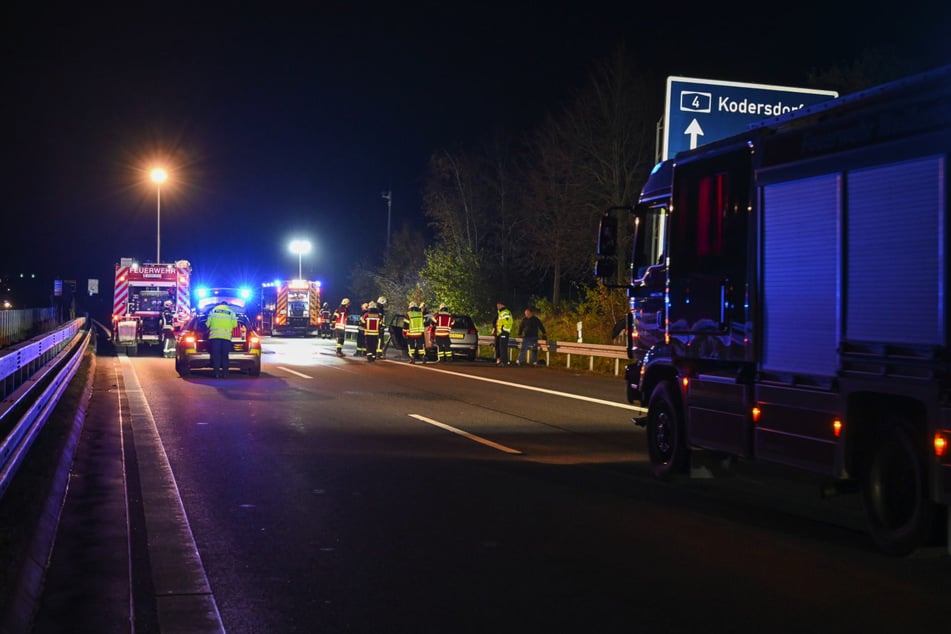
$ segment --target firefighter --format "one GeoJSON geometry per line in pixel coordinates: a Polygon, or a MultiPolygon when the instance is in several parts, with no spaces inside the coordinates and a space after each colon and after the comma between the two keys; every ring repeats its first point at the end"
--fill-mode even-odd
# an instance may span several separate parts
{"type": "Polygon", "coordinates": [[[356,345],[356,349],[353,356],[356,357],[366,356],[367,347],[366,346],[366,334],[365,330],[364,317],[368,309],[368,303],[364,302],[361,306],[360,319],[357,329],[356,345]]]}
{"type": "Polygon", "coordinates": [[[332,333],[331,319],[332,315],[329,306],[329,302],[324,302],[321,309],[320,314],[321,323],[320,336],[322,338],[330,338],[332,333]]]}
{"type": "Polygon", "coordinates": [[[173,302],[169,299],[164,302],[161,315],[162,319],[163,355],[167,357],[174,356],[175,345],[174,322],[174,307],[173,302]]]}
{"type": "Polygon", "coordinates": [[[384,354],[384,341],[386,332],[385,319],[385,310],[387,303],[386,297],[381,295],[376,301],[377,307],[380,317],[380,336],[378,337],[377,358],[382,358],[384,354]]]}
{"type": "Polygon", "coordinates": [[[453,318],[448,308],[445,304],[441,304],[432,318],[435,328],[435,342],[437,353],[437,362],[447,362],[452,361],[450,334],[453,323],[453,318]]]}
{"type": "Polygon", "coordinates": [[[378,307],[375,302],[369,302],[367,310],[361,317],[361,322],[365,330],[366,357],[368,362],[372,362],[376,360],[378,347],[382,326],[382,321],[378,307]]]}
{"type": "Polygon", "coordinates": [[[346,328],[349,311],[349,306],[350,302],[349,298],[343,298],[333,315],[334,329],[336,340],[336,356],[343,357],[343,349],[346,333],[346,328]]]}
{"type": "Polygon", "coordinates": [[[403,334],[407,344],[407,350],[409,357],[411,363],[415,363],[418,356],[425,364],[424,333],[424,317],[420,308],[416,303],[412,303],[409,307],[407,314],[404,318],[403,329],[403,334]]]}
{"type": "Polygon", "coordinates": [[[208,332],[210,354],[213,372],[217,378],[224,378],[228,370],[229,362],[229,351],[232,345],[232,334],[238,323],[237,316],[225,300],[221,300],[208,314],[206,321],[208,332]]]}
{"type": "Polygon", "coordinates": [[[500,367],[506,367],[509,363],[509,340],[514,320],[511,312],[502,301],[497,301],[497,317],[493,334],[495,337],[495,345],[496,365],[500,367]]]}

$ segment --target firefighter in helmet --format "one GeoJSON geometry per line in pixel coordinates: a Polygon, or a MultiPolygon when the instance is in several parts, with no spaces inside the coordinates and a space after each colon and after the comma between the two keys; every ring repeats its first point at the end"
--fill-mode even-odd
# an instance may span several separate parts
{"type": "Polygon", "coordinates": [[[320,314],[321,327],[320,334],[321,338],[330,338],[332,331],[332,314],[329,308],[329,302],[324,302],[321,309],[320,314]]]}
{"type": "Polygon", "coordinates": [[[377,358],[383,358],[384,354],[384,341],[386,333],[385,316],[385,311],[387,303],[386,297],[381,295],[376,301],[378,311],[380,318],[380,334],[378,338],[377,353],[377,358]]]}
{"type": "Polygon", "coordinates": [[[346,328],[349,311],[349,306],[350,302],[349,298],[343,298],[333,315],[334,331],[336,339],[336,355],[343,358],[343,346],[346,334],[346,328]]]}
{"type": "Polygon", "coordinates": [[[380,337],[382,322],[377,304],[371,301],[368,305],[367,309],[361,318],[361,323],[365,331],[366,358],[369,363],[375,361],[377,357],[378,341],[380,337]]]}
{"type": "Polygon", "coordinates": [[[409,357],[411,363],[415,363],[418,357],[424,363],[426,362],[424,344],[424,316],[419,306],[415,302],[410,305],[403,324],[403,334],[407,344],[407,350],[409,357]]]}
{"type": "Polygon", "coordinates": [[[453,323],[453,318],[448,308],[445,304],[441,304],[436,313],[431,317],[434,324],[434,337],[437,353],[437,362],[447,362],[452,361],[450,334],[453,323]]]}
{"type": "Polygon", "coordinates": [[[368,310],[368,303],[364,302],[361,306],[360,319],[358,326],[356,340],[356,349],[353,356],[356,357],[366,356],[367,351],[365,326],[363,318],[368,310]]]}

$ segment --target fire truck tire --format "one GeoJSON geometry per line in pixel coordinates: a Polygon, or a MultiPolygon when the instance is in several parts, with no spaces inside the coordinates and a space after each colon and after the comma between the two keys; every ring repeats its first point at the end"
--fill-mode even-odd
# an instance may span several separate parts
{"type": "Polygon", "coordinates": [[[688,454],[681,403],[677,396],[673,384],[664,380],[655,387],[649,400],[646,428],[648,450],[652,472],[658,479],[665,480],[686,472],[688,468],[688,454]]]}
{"type": "Polygon", "coordinates": [[[138,346],[136,345],[127,345],[125,350],[127,356],[137,356],[138,352],[138,346]]]}
{"type": "Polygon", "coordinates": [[[180,362],[176,356],[175,367],[178,374],[183,378],[187,378],[190,373],[190,369],[188,365],[180,362]]]}
{"type": "Polygon", "coordinates": [[[910,425],[894,420],[880,428],[864,462],[862,474],[863,501],[872,538],[883,552],[899,556],[906,555],[931,540],[936,523],[935,505],[929,500],[925,441],[910,425]]]}
{"type": "Polygon", "coordinates": [[[260,376],[261,370],[261,362],[259,361],[249,368],[248,373],[250,377],[256,377],[260,376]]]}

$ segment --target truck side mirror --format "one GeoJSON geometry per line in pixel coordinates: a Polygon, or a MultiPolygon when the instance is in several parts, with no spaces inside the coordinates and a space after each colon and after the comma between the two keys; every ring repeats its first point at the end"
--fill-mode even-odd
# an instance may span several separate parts
{"type": "Polygon", "coordinates": [[[598,258],[615,258],[617,254],[617,238],[618,220],[607,210],[602,217],[599,224],[599,234],[597,252],[598,258]]]}

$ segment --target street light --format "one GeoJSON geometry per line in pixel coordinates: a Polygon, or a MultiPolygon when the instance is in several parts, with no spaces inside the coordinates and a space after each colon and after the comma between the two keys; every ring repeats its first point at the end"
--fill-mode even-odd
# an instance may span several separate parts
{"type": "Polygon", "coordinates": [[[298,279],[303,279],[302,274],[302,255],[311,251],[312,246],[309,240],[292,240],[289,246],[290,252],[298,254],[299,260],[299,272],[298,279]]]}
{"type": "Polygon", "coordinates": [[[160,250],[160,225],[161,203],[161,199],[160,195],[161,185],[167,180],[168,176],[166,170],[160,167],[156,167],[150,172],[151,180],[156,184],[157,198],[157,249],[156,264],[161,263],[160,250]]]}

